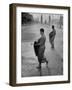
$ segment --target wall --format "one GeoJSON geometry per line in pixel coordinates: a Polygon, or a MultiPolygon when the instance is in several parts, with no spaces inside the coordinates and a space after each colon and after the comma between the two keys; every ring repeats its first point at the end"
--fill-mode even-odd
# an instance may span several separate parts
{"type": "MultiPolygon", "coordinates": [[[[43,89],[48,90],[54,90],[52,89],[59,90],[72,90],[72,82],[70,84],[64,84],[50,85],[36,86],[21,87],[12,87],[8,85],[9,75],[9,4],[12,3],[27,3],[42,4],[53,5],[57,5],[58,7],[58,5],[62,6],[60,5],[69,6],[71,7],[71,12],[72,10],[72,0],[0,0],[0,90],[39,90],[37,89],[41,90],[45,90],[43,89]]],[[[71,13],[71,18],[72,16],[72,11],[71,13]]],[[[71,74],[72,76],[72,72],[71,70],[71,74]]],[[[71,30],[71,35],[72,33],[72,32],[71,30]]],[[[72,67],[72,66],[71,64],[71,69],[72,67]]],[[[71,82],[72,80],[72,79],[71,77],[71,82]]],[[[72,22],[72,17],[71,20],[72,22]]],[[[72,41],[71,44],[72,46],[72,41]]],[[[71,28],[72,29],[72,25],[71,28]]],[[[70,63],[72,64],[72,62],[70,63]]],[[[71,37],[72,39],[72,36],[71,37]]]]}

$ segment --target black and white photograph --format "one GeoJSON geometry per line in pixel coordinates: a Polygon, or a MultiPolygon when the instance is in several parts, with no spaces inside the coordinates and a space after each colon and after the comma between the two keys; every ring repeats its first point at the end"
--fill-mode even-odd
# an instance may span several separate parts
{"type": "Polygon", "coordinates": [[[42,13],[34,13],[22,12],[21,15],[21,76],[24,77],[42,76],[63,75],[63,16],[62,14],[58,14],[42,13]]]}
{"type": "Polygon", "coordinates": [[[19,4],[12,4],[11,8],[10,8],[12,12],[11,13],[10,15],[14,15],[13,16],[13,18],[10,16],[11,22],[11,28],[10,26],[11,32],[11,45],[10,43],[11,48],[10,67],[10,83],[14,85],[36,85],[49,84],[66,83],[70,82],[70,9],[69,7],[55,6],[37,5],[19,4]]]}

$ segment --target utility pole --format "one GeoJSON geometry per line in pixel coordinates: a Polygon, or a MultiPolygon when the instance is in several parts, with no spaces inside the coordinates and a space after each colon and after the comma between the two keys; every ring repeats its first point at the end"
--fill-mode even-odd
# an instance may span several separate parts
{"type": "Polygon", "coordinates": [[[51,23],[51,16],[49,14],[49,26],[51,23]]]}
{"type": "Polygon", "coordinates": [[[59,20],[60,28],[61,28],[63,24],[63,16],[60,16],[60,22],[59,20]]]}
{"type": "Polygon", "coordinates": [[[43,18],[41,13],[41,25],[43,22],[43,18]]]}

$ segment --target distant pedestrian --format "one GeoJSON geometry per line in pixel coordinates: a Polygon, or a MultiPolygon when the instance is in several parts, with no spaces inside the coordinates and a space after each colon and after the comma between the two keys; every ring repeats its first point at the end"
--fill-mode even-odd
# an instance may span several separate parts
{"type": "Polygon", "coordinates": [[[51,48],[54,48],[54,40],[56,35],[56,31],[54,25],[52,25],[52,30],[49,34],[49,39],[51,46],[51,48]]]}
{"type": "Polygon", "coordinates": [[[45,46],[46,38],[44,33],[44,29],[42,27],[40,30],[40,34],[41,36],[38,40],[38,42],[35,42],[34,47],[35,48],[36,47],[35,51],[36,55],[38,58],[39,66],[36,68],[40,69],[41,67],[41,63],[46,62],[47,65],[48,63],[48,62],[45,57],[44,54],[45,50],[45,46]]]}

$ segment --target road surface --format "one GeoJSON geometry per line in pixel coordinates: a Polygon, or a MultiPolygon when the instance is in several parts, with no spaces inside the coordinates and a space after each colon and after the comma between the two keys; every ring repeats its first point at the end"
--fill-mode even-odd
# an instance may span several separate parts
{"type": "Polygon", "coordinates": [[[43,24],[45,25],[41,24],[34,24],[30,25],[22,26],[22,35],[21,50],[21,58],[22,56],[21,63],[21,76],[24,77],[39,76],[44,76],[59,75],[63,75],[63,34],[62,29],[60,29],[57,27],[55,27],[56,31],[55,44],[55,49],[51,49],[51,46],[49,42],[49,32],[51,32],[51,27],[48,27],[50,26],[43,24]],[[34,52],[33,45],[31,45],[31,43],[38,39],[40,36],[40,32],[39,34],[40,28],[44,28],[46,37],[46,44],[45,55],[49,63],[48,62],[48,66],[47,67],[45,63],[42,63],[42,67],[41,70],[38,70],[36,67],[38,66],[38,62],[37,57],[36,57],[34,52]]]}

